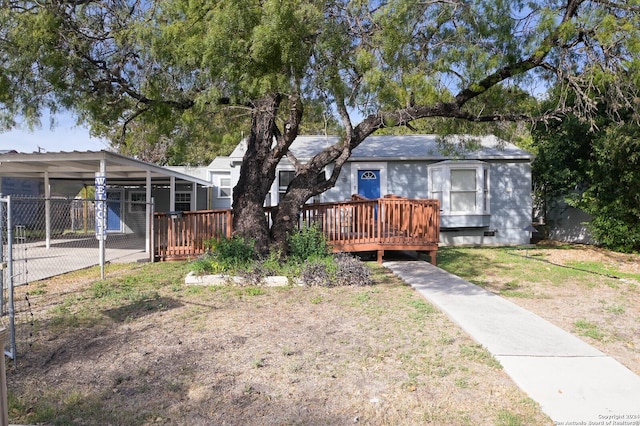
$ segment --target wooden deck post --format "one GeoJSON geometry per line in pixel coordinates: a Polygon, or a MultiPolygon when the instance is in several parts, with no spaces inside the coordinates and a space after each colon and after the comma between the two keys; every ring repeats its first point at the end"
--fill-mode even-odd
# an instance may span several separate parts
{"type": "Polygon", "coordinates": [[[429,251],[427,252],[430,260],[430,263],[435,266],[437,266],[437,261],[436,257],[437,255],[437,251],[429,251]]]}

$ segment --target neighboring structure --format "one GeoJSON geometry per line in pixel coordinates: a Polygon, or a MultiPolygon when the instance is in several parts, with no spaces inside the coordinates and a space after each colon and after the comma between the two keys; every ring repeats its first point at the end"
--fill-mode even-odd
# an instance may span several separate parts
{"type": "MultiPolygon", "coordinates": [[[[443,138],[433,135],[402,135],[398,136],[370,136],[356,149],[343,169],[335,187],[316,197],[309,202],[332,202],[348,200],[353,193],[374,199],[390,194],[410,198],[438,198],[441,203],[441,243],[445,245],[490,244],[529,244],[532,218],[531,164],[533,155],[493,136],[480,137],[458,136],[443,138]]],[[[214,185],[212,206],[227,208],[231,205],[232,189],[239,179],[240,167],[247,144],[243,140],[230,156],[216,158],[208,168],[214,185]]],[[[323,149],[338,141],[338,137],[316,136],[299,136],[290,149],[299,160],[304,162],[323,149]]],[[[294,174],[294,166],[284,157],[278,167],[275,180],[265,202],[266,206],[277,204],[294,174]]]]}
{"type": "Polygon", "coordinates": [[[211,183],[211,186],[209,196],[208,209],[231,209],[231,197],[232,191],[231,178],[230,157],[217,157],[206,167],[176,166],[170,166],[169,169],[200,178],[211,183]]]}
{"type": "Polygon", "coordinates": [[[546,214],[546,222],[544,228],[546,234],[545,237],[551,240],[570,243],[589,244],[596,244],[595,240],[592,236],[589,230],[588,225],[592,218],[589,214],[581,210],[571,206],[566,202],[564,197],[559,197],[550,202],[546,214]]]}

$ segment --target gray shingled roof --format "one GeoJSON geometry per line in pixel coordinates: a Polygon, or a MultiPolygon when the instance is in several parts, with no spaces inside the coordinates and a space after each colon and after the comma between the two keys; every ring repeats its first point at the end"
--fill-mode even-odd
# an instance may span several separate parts
{"type": "MultiPolygon", "coordinates": [[[[480,137],[463,135],[455,135],[444,137],[436,135],[395,135],[391,136],[370,136],[355,149],[349,161],[358,161],[423,160],[438,161],[454,159],[481,160],[533,160],[534,156],[530,153],[494,136],[484,136],[480,137]]],[[[338,136],[299,136],[289,150],[300,160],[306,160],[339,140],[338,136]]],[[[242,140],[230,156],[232,160],[240,161],[246,149],[246,140],[242,140]]]]}

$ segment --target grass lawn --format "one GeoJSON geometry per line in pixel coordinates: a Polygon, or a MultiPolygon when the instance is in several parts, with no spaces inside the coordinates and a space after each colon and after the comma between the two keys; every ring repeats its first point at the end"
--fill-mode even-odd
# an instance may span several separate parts
{"type": "Polygon", "coordinates": [[[186,265],[179,262],[141,265],[109,265],[105,281],[95,268],[32,284],[18,291],[18,362],[8,364],[9,417],[12,423],[72,425],[200,425],[223,424],[333,425],[342,424],[394,425],[538,425],[551,423],[536,404],[514,385],[496,360],[408,286],[377,265],[371,264],[376,285],[364,287],[201,287],[184,285],[186,265]]]}

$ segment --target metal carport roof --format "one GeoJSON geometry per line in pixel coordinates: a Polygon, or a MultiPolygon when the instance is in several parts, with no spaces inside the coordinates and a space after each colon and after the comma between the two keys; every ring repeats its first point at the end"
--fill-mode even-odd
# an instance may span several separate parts
{"type": "Polygon", "coordinates": [[[144,183],[149,176],[154,184],[170,184],[172,178],[181,181],[191,182],[205,187],[212,186],[211,182],[173,170],[108,151],[101,151],[86,151],[35,153],[17,153],[13,152],[0,154],[0,176],[27,178],[45,178],[45,174],[50,179],[77,180],[90,184],[94,183],[95,174],[102,171],[100,165],[104,165],[109,184],[127,185],[144,183]]]}

